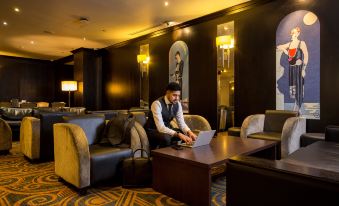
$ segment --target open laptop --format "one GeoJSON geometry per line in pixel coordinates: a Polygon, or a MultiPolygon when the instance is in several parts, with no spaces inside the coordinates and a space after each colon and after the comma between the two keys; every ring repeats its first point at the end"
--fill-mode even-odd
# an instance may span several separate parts
{"type": "Polygon", "coordinates": [[[188,144],[184,142],[179,144],[180,145],[185,147],[189,147],[193,148],[205,145],[207,145],[211,142],[212,138],[214,135],[216,131],[217,130],[211,130],[207,131],[200,131],[197,137],[196,141],[194,141],[190,144],[188,144]]]}

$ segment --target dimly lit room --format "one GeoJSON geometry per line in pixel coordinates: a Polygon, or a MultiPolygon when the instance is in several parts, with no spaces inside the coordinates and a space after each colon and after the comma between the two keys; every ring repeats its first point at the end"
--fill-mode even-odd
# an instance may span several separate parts
{"type": "Polygon", "coordinates": [[[183,0],[116,0],[112,1],[78,0],[61,1],[53,0],[1,0],[0,5],[0,206],[18,205],[151,205],[234,206],[339,205],[339,98],[335,95],[339,88],[339,70],[335,63],[339,56],[339,29],[337,22],[339,2],[334,0],[183,0]]]}

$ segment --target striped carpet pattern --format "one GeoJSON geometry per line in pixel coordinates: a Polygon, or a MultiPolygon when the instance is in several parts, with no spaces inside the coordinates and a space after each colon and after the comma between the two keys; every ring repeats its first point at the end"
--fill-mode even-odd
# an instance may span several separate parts
{"type": "MultiPolygon", "coordinates": [[[[120,206],[131,205],[135,206],[158,205],[186,205],[171,198],[155,191],[151,188],[129,189],[122,188],[121,186],[96,186],[89,189],[87,195],[83,196],[79,196],[73,189],[58,181],[58,177],[54,174],[54,163],[52,162],[33,164],[26,160],[19,151],[19,144],[15,142],[9,155],[0,156],[0,206],[23,205],[70,205],[86,205],[100,206],[113,205],[120,206]]],[[[212,205],[218,206],[221,205],[226,205],[225,182],[225,177],[221,177],[213,181],[212,194],[212,205]]]]}

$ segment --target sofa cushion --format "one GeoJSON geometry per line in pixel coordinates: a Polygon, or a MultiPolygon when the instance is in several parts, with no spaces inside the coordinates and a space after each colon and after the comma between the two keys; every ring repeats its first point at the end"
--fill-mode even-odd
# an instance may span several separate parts
{"type": "Polygon", "coordinates": [[[123,143],[128,144],[130,144],[131,129],[134,125],[134,118],[133,118],[128,114],[118,114],[117,116],[112,118],[106,125],[105,130],[103,136],[105,138],[107,138],[112,145],[118,145],[123,143]]]}
{"type": "Polygon", "coordinates": [[[90,176],[90,180],[91,184],[93,184],[103,180],[106,180],[112,178],[117,175],[122,162],[126,158],[130,157],[133,151],[129,148],[112,147],[111,145],[95,144],[89,147],[90,157],[90,169],[91,173],[90,176]]]}
{"type": "Polygon", "coordinates": [[[64,119],[65,122],[75,124],[81,127],[84,131],[87,138],[88,144],[91,145],[98,142],[100,139],[103,130],[105,125],[105,119],[104,115],[83,115],[79,116],[65,116],[64,119]]]}
{"type": "Polygon", "coordinates": [[[248,135],[248,138],[261,139],[266,140],[281,141],[281,133],[273,132],[258,132],[260,133],[255,133],[248,135]]]}
{"type": "Polygon", "coordinates": [[[266,110],[265,114],[264,129],[265,132],[277,132],[281,133],[285,122],[288,118],[292,117],[296,117],[298,114],[298,113],[294,111],[276,110],[266,110]]]}

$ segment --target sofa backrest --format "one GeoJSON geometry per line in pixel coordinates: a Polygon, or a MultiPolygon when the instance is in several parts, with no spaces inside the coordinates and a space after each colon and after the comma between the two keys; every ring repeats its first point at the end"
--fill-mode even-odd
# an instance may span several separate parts
{"type": "Polygon", "coordinates": [[[280,110],[266,110],[265,114],[264,127],[264,131],[267,132],[276,132],[281,133],[285,122],[288,118],[293,117],[297,117],[298,115],[298,113],[294,111],[280,110]]]}
{"type": "Polygon", "coordinates": [[[325,129],[325,141],[339,142],[339,126],[332,125],[328,125],[325,129]]]}
{"type": "Polygon", "coordinates": [[[100,140],[103,130],[105,126],[105,115],[91,114],[90,115],[70,116],[64,116],[63,118],[66,123],[70,123],[75,124],[79,126],[83,129],[88,141],[88,144],[91,145],[96,143],[100,140]]]}
{"type": "Polygon", "coordinates": [[[62,112],[46,113],[42,112],[39,114],[40,122],[40,158],[43,159],[50,160],[48,159],[53,159],[54,153],[54,149],[53,130],[53,124],[63,122],[63,116],[76,115],[73,113],[66,112],[62,112]]]}
{"type": "Polygon", "coordinates": [[[145,113],[146,112],[140,111],[134,111],[129,113],[132,114],[136,122],[137,122],[141,125],[144,126],[146,123],[146,119],[147,121],[146,117],[147,117],[145,113]]]}

